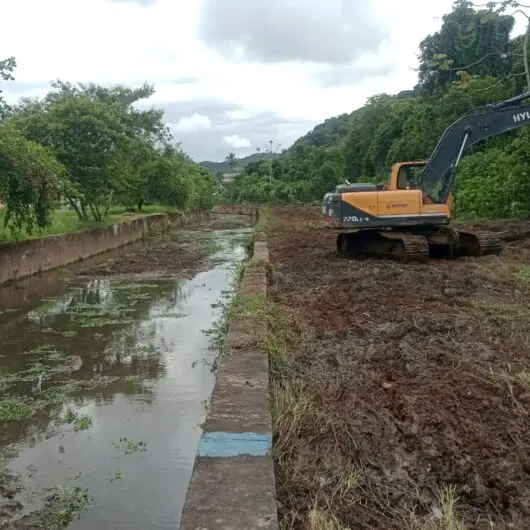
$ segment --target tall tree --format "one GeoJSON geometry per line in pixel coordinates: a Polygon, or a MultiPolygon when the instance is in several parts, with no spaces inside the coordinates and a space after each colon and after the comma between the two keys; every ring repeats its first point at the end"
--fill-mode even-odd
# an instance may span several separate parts
{"type": "Polygon", "coordinates": [[[139,110],[132,105],[138,101],[148,97],[153,93],[153,88],[147,84],[135,90],[119,86],[107,88],[92,84],[86,85],[74,85],[58,81],[52,84],[53,90],[40,100],[22,101],[14,110],[13,122],[17,124],[26,137],[54,150],[58,159],[67,169],[70,186],[64,189],[64,194],[81,219],[87,220],[90,211],[95,220],[101,220],[104,215],[100,206],[105,203],[107,212],[113,194],[122,193],[136,196],[135,201],[140,204],[145,198],[146,186],[138,172],[140,167],[153,158],[156,146],[170,139],[169,131],[162,121],[163,112],[155,109],[139,110]]]}
{"type": "Polygon", "coordinates": [[[7,206],[4,218],[4,226],[18,230],[24,227],[29,234],[36,227],[44,227],[50,222],[50,214],[64,168],[57,162],[52,152],[37,143],[26,140],[15,128],[8,124],[2,123],[0,127],[0,196],[7,206]]]}
{"type": "Polygon", "coordinates": [[[232,171],[233,171],[238,161],[236,154],[232,152],[231,152],[226,156],[225,160],[228,164],[231,170],[232,171]]]}
{"type": "MultiPolygon", "coordinates": [[[[13,72],[16,67],[16,58],[12,56],[0,61],[0,78],[4,81],[9,81],[14,80],[13,72]]],[[[9,109],[9,107],[2,96],[2,91],[0,88],[0,120],[5,119],[6,116],[9,109]]]]}
{"type": "Polygon", "coordinates": [[[442,17],[443,23],[439,31],[424,38],[420,44],[419,65],[419,84],[428,94],[446,87],[452,82],[458,80],[458,72],[463,69],[473,75],[506,75],[510,70],[509,47],[509,38],[515,22],[513,17],[491,9],[475,10],[472,2],[465,0],[456,0],[453,5],[453,10],[442,17]]]}

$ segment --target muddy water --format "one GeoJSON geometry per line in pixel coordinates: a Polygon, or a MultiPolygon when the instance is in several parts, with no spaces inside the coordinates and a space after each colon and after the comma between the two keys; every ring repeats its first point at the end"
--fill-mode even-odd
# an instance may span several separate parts
{"type": "MultiPolygon", "coordinates": [[[[52,282],[58,294],[42,298],[28,308],[28,296],[21,297],[20,310],[11,306],[0,317],[0,396],[15,396],[0,406],[0,416],[12,415],[9,423],[0,423],[0,443],[8,469],[21,476],[25,489],[16,496],[24,508],[17,516],[42,508],[47,489],[58,486],[87,488],[91,503],[69,527],[75,530],[102,529],[170,529],[178,528],[207,402],[214,383],[213,363],[216,355],[211,332],[229,298],[236,264],[246,256],[242,240],[250,229],[209,231],[210,244],[203,246],[208,259],[185,275],[172,273],[169,277],[81,277],[67,274],[52,282]],[[32,378],[45,371],[41,393],[31,393],[32,378]]],[[[201,232],[182,231],[191,240],[204,236],[201,232]]]]}

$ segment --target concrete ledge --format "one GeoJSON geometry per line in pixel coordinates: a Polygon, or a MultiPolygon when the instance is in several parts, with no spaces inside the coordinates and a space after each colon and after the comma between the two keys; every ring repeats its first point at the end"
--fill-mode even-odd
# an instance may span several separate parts
{"type": "MultiPolygon", "coordinates": [[[[258,348],[266,330],[266,323],[255,317],[235,317],[229,323],[222,360],[210,402],[210,409],[204,424],[181,520],[181,530],[229,530],[278,529],[274,468],[272,457],[272,434],[268,387],[268,356],[258,348]]],[[[265,242],[255,242],[253,257],[240,285],[240,294],[245,295],[265,295],[267,290],[267,274],[268,250],[265,242]]]]}
{"type": "Polygon", "coordinates": [[[277,529],[274,474],[272,464],[269,457],[242,456],[228,457],[203,457],[197,456],[181,523],[181,530],[233,530],[237,529],[252,530],[277,529]]]}
{"type": "Polygon", "coordinates": [[[76,262],[136,241],[153,232],[166,230],[171,227],[179,227],[197,222],[208,216],[208,212],[191,212],[187,213],[163,214],[148,215],[90,230],[11,243],[0,244],[0,285],[4,284],[39,273],[76,262]]]}

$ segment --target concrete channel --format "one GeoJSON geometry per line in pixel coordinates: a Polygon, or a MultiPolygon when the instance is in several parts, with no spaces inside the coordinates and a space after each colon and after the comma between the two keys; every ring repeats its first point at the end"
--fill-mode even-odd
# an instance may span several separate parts
{"type": "MultiPolygon", "coordinates": [[[[275,511],[270,428],[266,388],[266,359],[256,350],[221,366],[216,380],[214,367],[217,354],[215,343],[218,324],[233,293],[233,280],[237,264],[246,257],[246,248],[251,235],[251,216],[226,214],[216,216],[197,227],[180,229],[122,247],[105,254],[0,288],[0,528],[47,528],[50,520],[60,526],[64,513],[81,513],[67,527],[75,530],[102,529],[135,530],[196,528],[187,513],[198,513],[203,528],[255,528],[244,521],[271,517],[269,528],[274,528],[275,511]],[[225,520],[222,527],[211,519],[223,501],[222,491],[234,502],[241,486],[248,494],[239,499],[240,525],[225,520]],[[252,438],[237,455],[231,449],[234,432],[252,438]],[[211,509],[204,512],[192,507],[198,487],[211,509]],[[252,475],[267,473],[268,483],[252,490],[252,475]],[[42,393],[32,393],[32,379],[44,371],[42,393]],[[255,406],[245,422],[240,420],[249,406],[255,406]],[[244,464],[236,474],[234,457],[244,464]],[[253,391],[239,387],[250,381],[253,391]],[[221,396],[233,396],[231,405],[221,396]],[[213,388],[210,412],[206,415],[213,388]],[[184,510],[187,491],[189,502],[184,510]]],[[[252,284],[264,289],[264,275],[257,269],[244,277],[242,290],[252,284]]],[[[234,350],[239,347],[232,327],[225,343],[234,350]]],[[[253,257],[266,255],[266,248],[257,246],[253,257]]]]}
{"type": "MultiPolygon", "coordinates": [[[[181,530],[238,530],[277,529],[278,525],[275,486],[274,466],[272,456],[272,434],[268,384],[268,356],[258,347],[266,332],[266,324],[257,317],[237,316],[230,320],[219,372],[212,395],[208,414],[198,448],[193,472],[182,517],[181,530]]],[[[253,296],[266,295],[268,254],[267,242],[256,242],[252,259],[241,282],[240,291],[242,296],[253,296]]]]}

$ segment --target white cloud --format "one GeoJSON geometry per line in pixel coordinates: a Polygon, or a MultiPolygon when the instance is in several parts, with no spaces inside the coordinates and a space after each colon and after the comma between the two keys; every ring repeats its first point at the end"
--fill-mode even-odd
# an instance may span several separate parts
{"type": "MultiPolygon", "coordinates": [[[[385,37],[377,48],[368,45],[369,55],[348,52],[342,59],[351,57],[353,62],[340,65],[337,70],[330,70],[327,82],[318,81],[318,74],[325,65],[310,61],[332,58],[329,51],[319,57],[310,33],[303,37],[309,49],[298,48],[297,53],[306,52],[306,62],[293,61],[274,64],[268,51],[267,64],[231,60],[205,45],[199,38],[201,8],[210,0],[160,0],[154,2],[97,0],[2,0],[2,16],[11,24],[4,24],[0,36],[0,49],[3,56],[15,55],[18,63],[15,83],[0,83],[10,101],[21,95],[34,95],[46,90],[47,83],[58,78],[69,81],[91,81],[102,83],[140,84],[145,80],[155,84],[156,93],[149,103],[166,107],[187,102],[216,100],[232,106],[228,119],[249,125],[263,112],[275,113],[292,122],[304,120],[314,122],[358,108],[374,93],[399,91],[410,88],[417,82],[416,66],[419,41],[439,28],[442,14],[450,12],[453,0],[426,2],[422,0],[374,0],[369,7],[378,16],[371,19],[363,12],[360,32],[374,27],[374,20],[385,37]]],[[[179,137],[192,156],[202,156],[208,148],[213,155],[221,151],[226,141],[219,130],[215,145],[198,136],[197,127],[203,127],[202,134],[211,134],[217,127],[206,128],[207,111],[196,109],[196,113],[203,116],[190,130],[179,124],[179,137]]],[[[301,0],[294,2],[261,4],[268,19],[281,25],[295,19],[292,5],[302,5],[301,0]],[[289,17],[282,17],[281,10],[289,10],[289,17]]],[[[332,12],[339,0],[311,0],[310,5],[319,6],[318,13],[326,13],[326,28],[337,18],[332,12]]],[[[287,147],[292,138],[283,137],[276,126],[260,132],[266,139],[276,134],[275,140],[287,147]]],[[[352,30],[357,18],[353,17],[348,27],[342,30],[345,47],[357,38],[352,30]]],[[[237,129],[251,145],[250,152],[255,147],[247,128],[237,129]]],[[[329,44],[340,51],[336,34],[329,44]]],[[[277,31],[286,34],[297,28],[281,27],[277,31]]],[[[252,43],[255,49],[262,45],[255,37],[252,43]]],[[[518,24],[518,33],[525,25],[522,19],[518,24]]],[[[289,61],[295,52],[291,51],[285,60],[289,61]]]]}
{"type": "Polygon", "coordinates": [[[233,134],[235,135],[228,136],[224,136],[224,139],[225,143],[236,149],[250,147],[250,143],[248,139],[237,136],[239,135],[233,134]]]}
{"type": "Polygon", "coordinates": [[[249,110],[243,109],[239,109],[235,110],[232,110],[225,113],[225,116],[232,121],[241,121],[250,119],[253,115],[254,113],[250,112],[249,110]]]}
{"type": "Polygon", "coordinates": [[[389,30],[380,24],[372,6],[365,2],[357,2],[350,0],[294,0],[272,7],[270,0],[205,0],[199,26],[199,35],[206,42],[220,50],[227,57],[238,55],[258,59],[264,62],[273,62],[298,60],[324,62],[330,64],[339,64],[350,61],[360,56],[367,50],[376,50],[389,30]]]}
{"type": "Polygon", "coordinates": [[[207,130],[211,128],[211,122],[208,116],[203,115],[201,114],[195,113],[191,115],[183,117],[177,123],[170,125],[174,132],[194,132],[202,130],[207,130]]]}

